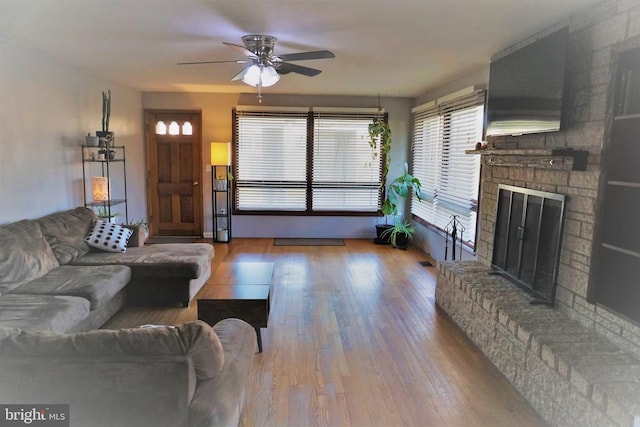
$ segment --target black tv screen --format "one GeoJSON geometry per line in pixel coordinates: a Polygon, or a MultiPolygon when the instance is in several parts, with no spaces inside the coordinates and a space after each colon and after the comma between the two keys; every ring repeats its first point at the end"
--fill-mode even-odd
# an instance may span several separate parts
{"type": "Polygon", "coordinates": [[[569,29],[565,28],[546,36],[522,48],[494,61],[490,65],[490,71],[487,108],[487,136],[512,135],[558,131],[561,127],[562,105],[569,29]]]}

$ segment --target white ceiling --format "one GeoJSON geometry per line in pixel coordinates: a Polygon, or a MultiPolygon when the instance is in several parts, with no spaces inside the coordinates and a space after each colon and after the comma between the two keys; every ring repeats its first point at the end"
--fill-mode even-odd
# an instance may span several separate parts
{"type": "Polygon", "coordinates": [[[495,53],[595,4],[599,0],[0,0],[0,38],[23,47],[43,52],[58,61],[85,69],[98,76],[143,91],[250,92],[254,90],[240,82],[229,81],[244,66],[236,63],[178,66],[177,62],[241,59],[234,50],[221,43],[225,41],[242,45],[241,36],[248,34],[266,34],[278,37],[275,54],[328,49],[335,53],[337,58],[296,62],[324,71],[314,78],[293,74],[284,75],[275,86],[263,90],[269,93],[298,94],[333,94],[414,97],[486,65],[495,53]]]}

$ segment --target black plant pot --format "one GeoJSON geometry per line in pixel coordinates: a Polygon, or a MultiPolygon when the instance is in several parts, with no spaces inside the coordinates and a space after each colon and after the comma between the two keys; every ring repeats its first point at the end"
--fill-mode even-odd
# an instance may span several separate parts
{"type": "Polygon", "coordinates": [[[395,247],[397,248],[406,250],[408,246],[409,240],[409,235],[405,233],[397,233],[396,236],[395,247]]]}
{"type": "Polygon", "coordinates": [[[376,224],[376,237],[374,241],[377,244],[382,244],[387,245],[391,244],[391,232],[386,230],[391,230],[394,226],[387,224],[376,224]]]}

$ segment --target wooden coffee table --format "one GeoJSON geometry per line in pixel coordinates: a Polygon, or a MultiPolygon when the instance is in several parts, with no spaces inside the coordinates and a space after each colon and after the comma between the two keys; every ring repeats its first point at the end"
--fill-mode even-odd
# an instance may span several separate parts
{"type": "Polygon", "coordinates": [[[262,344],[260,328],[267,327],[270,308],[270,290],[273,272],[274,263],[262,262],[226,262],[220,264],[205,287],[197,297],[198,319],[212,325],[225,318],[240,318],[255,327],[259,351],[262,352],[262,344]]]}

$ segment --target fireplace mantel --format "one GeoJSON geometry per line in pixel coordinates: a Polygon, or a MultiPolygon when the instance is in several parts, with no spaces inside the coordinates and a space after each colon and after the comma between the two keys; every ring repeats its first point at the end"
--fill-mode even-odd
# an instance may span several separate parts
{"type": "Polygon", "coordinates": [[[482,156],[483,163],[494,166],[505,166],[528,167],[557,170],[567,170],[586,171],[587,159],[589,152],[585,150],[561,149],[484,149],[482,150],[465,150],[466,154],[478,155],[482,156]]]}

